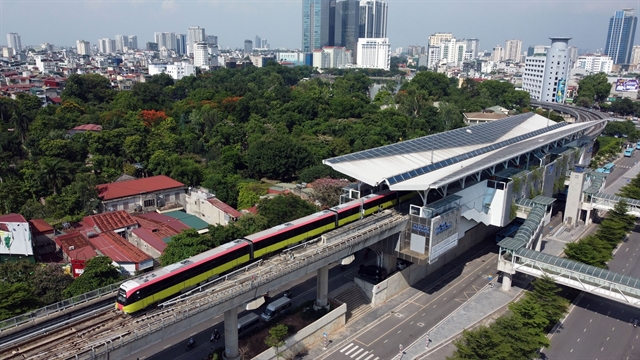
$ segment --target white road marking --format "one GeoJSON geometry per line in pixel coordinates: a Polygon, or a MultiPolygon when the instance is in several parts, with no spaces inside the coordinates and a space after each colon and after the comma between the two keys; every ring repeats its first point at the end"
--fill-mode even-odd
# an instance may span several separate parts
{"type": "Polygon", "coordinates": [[[586,328],[582,331],[585,332],[586,332],[587,329],[586,328]]]}
{"type": "Polygon", "coordinates": [[[368,354],[368,351],[366,351],[355,360],[361,360],[361,358],[362,358],[368,354]]]}
{"type": "Polygon", "coordinates": [[[371,354],[365,359],[363,360],[370,360],[373,356],[373,354],[371,354]]]}
{"type": "Polygon", "coordinates": [[[601,353],[603,351],[604,347],[602,347],[601,349],[601,353]]]}
{"type": "Polygon", "coordinates": [[[611,337],[607,337],[606,341],[608,341],[610,338],[611,337]]]}
{"type": "Polygon", "coordinates": [[[351,343],[339,351],[341,352],[341,353],[345,351],[350,347],[353,346],[353,343],[351,343]]]}
{"type": "Polygon", "coordinates": [[[354,347],[350,349],[350,350],[345,353],[345,355],[348,355],[355,350],[359,348],[358,346],[354,346],[354,347]]]}
{"type": "Polygon", "coordinates": [[[573,347],[570,351],[571,354],[573,351],[573,347]]]}
{"type": "Polygon", "coordinates": [[[438,305],[436,304],[432,307],[434,308],[438,305]]]}
{"type": "Polygon", "coordinates": [[[397,333],[399,334],[402,330],[399,330],[397,333]]]}
{"type": "Polygon", "coordinates": [[[411,325],[415,322],[411,322],[410,325],[411,325]]]}
{"type": "Polygon", "coordinates": [[[578,338],[577,341],[578,343],[580,340],[580,338],[578,338]]]}
{"type": "Polygon", "coordinates": [[[384,341],[383,344],[389,341],[388,340],[388,339],[384,341]]]}
{"type": "Polygon", "coordinates": [[[612,330],[613,332],[615,329],[615,327],[613,327],[612,330]]]}
{"type": "Polygon", "coordinates": [[[590,319],[590,324],[592,321],[592,319],[590,319]]]}
{"type": "Polygon", "coordinates": [[[364,350],[365,349],[361,348],[358,350],[349,357],[353,358],[358,355],[358,354],[364,350]]]}

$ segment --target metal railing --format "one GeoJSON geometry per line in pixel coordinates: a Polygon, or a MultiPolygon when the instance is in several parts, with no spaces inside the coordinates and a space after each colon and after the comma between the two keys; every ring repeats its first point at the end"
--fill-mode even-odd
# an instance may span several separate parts
{"type": "Polygon", "coordinates": [[[201,293],[211,293],[206,299],[195,300],[187,298],[172,304],[183,302],[185,307],[181,309],[167,312],[164,317],[158,318],[158,313],[152,313],[136,320],[140,325],[139,329],[129,330],[122,334],[117,334],[110,338],[100,340],[98,344],[84,347],[85,351],[74,355],[73,359],[91,359],[99,355],[121,347],[135,341],[139,338],[161,330],[166,327],[214,307],[269,283],[286,274],[299,270],[332,255],[353,247],[376,233],[381,233],[408,220],[406,216],[382,214],[380,217],[374,216],[367,218],[378,220],[371,223],[370,227],[346,237],[342,241],[317,248],[312,247],[300,254],[295,254],[290,264],[281,264],[270,266],[264,269],[259,269],[259,273],[247,275],[237,279],[229,280],[234,282],[233,287],[222,290],[215,288],[209,288],[201,293]]]}
{"type": "Polygon", "coordinates": [[[0,321],[0,334],[4,331],[16,327],[20,325],[64,310],[77,305],[83,303],[111,294],[115,295],[119,287],[122,282],[118,282],[105,287],[101,288],[52,304],[18,316],[0,321]]]}

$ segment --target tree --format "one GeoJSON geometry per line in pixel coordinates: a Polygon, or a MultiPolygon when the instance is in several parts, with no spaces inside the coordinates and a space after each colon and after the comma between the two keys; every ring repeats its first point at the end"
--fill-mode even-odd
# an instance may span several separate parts
{"type": "Polygon", "coordinates": [[[546,317],[549,322],[549,326],[552,326],[556,324],[568,310],[569,302],[568,300],[558,295],[561,290],[556,284],[553,279],[545,275],[544,277],[536,278],[533,282],[533,290],[528,294],[539,303],[544,305],[543,309],[546,314],[546,317]]]}
{"type": "Polygon", "coordinates": [[[97,256],[87,261],[83,274],[77,278],[65,289],[64,294],[65,298],[70,298],[79,295],[104,287],[117,282],[123,280],[124,278],[120,270],[112,264],[112,260],[106,256],[97,256]]]}
{"type": "Polygon", "coordinates": [[[172,237],[160,258],[161,266],[166,266],[180,261],[208,250],[215,246],[210,236],[198,234],[197,230],[193,229],[187,229],[181,233],[172,237]]]}
{"type": "Polygon", "coordinates": [[[494,331],[499,337],[503,339],[504,343],[509,346],[511,359],[533,359],[537,358],[537,350],[543,347],[549,347],[550,341],[540,329],[536,329],[528,328],[523,322],[521,317],[515,314],[510,315],[504,316],[497,319],[495,323],[490,326],[490,329],[494,331]]]}
{"type": "Polygon", "coordinates": [[[587,76],[578,82],[578,97],[577,101],[583,103],[589,107],[593,105],[593,101],[602,102],[609,96],[612,85],[608,82],[607,75],[603,72],[596,74],[587,76]]]}
{"type": "Polygon", "coordinates": [[[34,295],[34,291],[33,286],[27,283],[21,282],[0,287],[0,320],[10,318],[22,314],[39,307],[40,303],[34,295]]]}
{"type": "Polygon", "coordinates": [[[320,203],[322,208],[329,208],[338,205],[340,202],[340,194],[342,193],[342,189],[350,183],[345,180],[337,180],[329,178],[323,178],[315,181],[310,185],[313,190],[312,199],[320,203]]]}
{"type": "Polygon", "coordinates": [[[509,345],[505,342],[503,337],[499,336],[495,331],[485,326],[481,326],[473,331],[464,330],[461,338],[454,341],[456,349],[451,357],[447,357],[448,360],[484,360],[488,359],[501,360],[512,360],[512,352],[509,345]]]}
{"type": "Polygon", "coordinates": [[[259,215],[264,216],[267,220],[268,226],[271,227],[291,221],[311,214],[318,211],[318,208],[312,204],[292,194],[284,194],[270,199],[266,198],[261,200],[258,204],[258,211],[259,215]]]}
{"type": "Polygon", "coordinates": [[[543,308],[546,304],[538,303],[535,298],[529,295],[517,302],[509,305],[509,309],[515,314],[521,317],[521,319],[523,326],[536,330],[536,333],[543,333],[543,330],[550,324],[543,308]]]}
{"type": "Polygon", "coordinates": [[[265,177],[272,179],[288,179],[293,177],[300,170],[310,165],[310,151],[297,140],[288,135],[279,135],[267,136],[250,145],[247,154],[248,169],[253,176],[258,179],[265,177]]]}
{"type": "Polygon", "coordinates": [[[606,262],[611,259],[611,252],[613,248],[605,241],[592,234],[584,238],[577,242],[567,244],[565,250],[565,254],[569,259],[581,262],[585,264],[605,268],[606,266],[606,262]]]}
{"type": "Polygon", "coordinates": [[[67,163],[63,160],[59,158],[47,157],[40,159],[40,176],[44,183],[52,188],[53,194],[57,194],[58,190],[62,188],[69,176],[69,171],[67,163]]]}
{"type": "Polygon", "coordinates": [[[34,293],[35,297],[43,304],[50,304],[64,300],[64,291],[73,281],[73,277],[65,273],[61,266],[54,264],[44,264],[36,267],[33,275],[34,293]]]}
{"type": "Polygon", "coordinates": [[[288,334],[288,329],[287,325],[283,324],[278,324],[270,329],[268,335],[265,340],[265,344],[271,347],[275,347],[276,356],[278,359],[281,355],[279,351],[279,348],[285,345],[285,339],[288,334]]]}

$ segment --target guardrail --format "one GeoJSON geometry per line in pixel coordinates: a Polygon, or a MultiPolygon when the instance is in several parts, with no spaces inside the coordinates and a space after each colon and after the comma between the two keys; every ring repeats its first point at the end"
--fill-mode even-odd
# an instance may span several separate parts
{"type": "Polygon", "coordinates": [[[291,259],[295,261],[287,265],[275,265],[260,271],[258,275],[248,275],[239,279],[234,279],[235,285],[231,288],[220,291],[214,288],[203,291],[212,293],[207,298],[196,301],[189,299],[182,299],[188,307],[158,319],[156,314],[149,314],[136,321],[141,324],[141,328],[121,334],[116,335],[111,338],[102,340],[90,349],[76,355],[75,359],[90,359],[124,346],[152,333],[156,332],[196,314],[200,313],[267,284],[287,274],[308,266],[320,260],[352,247],[364,241],[373,234],[385,231],[407,220],[406,216],[396,215],[389,217],[387,213],[379,217],[373,216],[366,219],[374,220],[368,229],[354,234],[338,243],[334,243],[296,255],[291,259]],[[154,319],[149,323],[145,323],[144,319],[154,319]],[[380,222],[380,217],[384,218],[380,222]]]}
{"type": "Polygon", "coordinates": [[[39,318],[48,316],[54,313],[59,312],[82,303],[84,303],[112,293],[114,296],[122,282],[118,282],[105,287],[101,288],[58,302],[18,316],[0,321],[0,334],[4,331],[18,326],[25,323],[35,320],[39,318]]]}

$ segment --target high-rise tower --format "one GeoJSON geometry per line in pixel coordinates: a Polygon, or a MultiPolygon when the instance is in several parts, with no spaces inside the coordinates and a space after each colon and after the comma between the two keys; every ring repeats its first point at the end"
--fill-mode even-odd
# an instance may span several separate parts
{"type": "Polygon", "coordinates": [[[20,52],[21,48],[22,48],[21,41],[21,37],[16,33],[8,33],[7,36],[7,41],[8,47],[14,49],[16,53],[20,52]]]}
{"type": "Polygon", "coordinates": [[[332,41],[334,29],[331,26],[331,19],[334,8],[330,6],[336,2],[333,0],[303,0],[302,15],[302,27],[303,35],[302,50],[305,52],[310,52],[316,49],[322,48],[324,46],[333,45],[332,41]]]}
{"type": "Polygon", "coordinates": [[[604,51],[604,55],[609,55],[613,60],[615,64],[630,64],[632,49],[633,48],[637,22],[637,18],[634,14],[633,9],[624,9],[616,12],[610,19],[606,43],[604,51]]]}
{"type": "Polygon", "coordinates": [[[360,0],[360,38],[387,38],[387,25],[388,5],[381,0],[360,0]]]}

